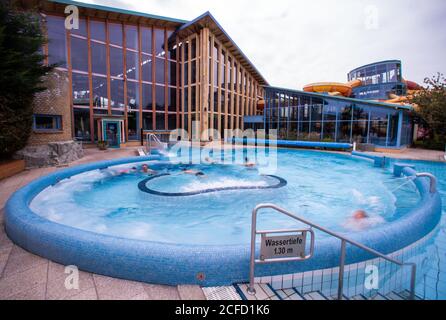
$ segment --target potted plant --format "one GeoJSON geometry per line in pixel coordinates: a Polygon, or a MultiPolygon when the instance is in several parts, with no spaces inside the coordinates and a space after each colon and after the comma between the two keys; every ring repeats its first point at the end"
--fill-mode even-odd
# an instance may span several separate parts
{"type": "Polygon", "coordinates": [[[107,150],[108,146],[108,142],[107,141],[103,141],[101,140],[100,142],[99,140],[97,145],[100,150],[107,150]]]}

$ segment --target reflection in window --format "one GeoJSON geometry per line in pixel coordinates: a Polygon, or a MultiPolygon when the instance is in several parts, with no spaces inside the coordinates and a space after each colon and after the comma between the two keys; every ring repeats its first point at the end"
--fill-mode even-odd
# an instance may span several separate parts
{"type": "Polygon", "coordinates": [[[90,20],[90,31],[91,39],[97,40],[105,42],[106,41],[105,22],[93,20],[90,20]]]}
{"type": "Polygon", "coordinates": [[[130,49],[138,50],[138,34],[137,27],[132,25],[127,25],[125,26],[126,38],[126,47],[130,49]]]}
{"type": "Polygon", "coordinates": [[[386,145],[387,129],[387,121],[371,121],[370,124],[370,143],[379,145],[384,146],[386,145]]]}
{"type": "Polygon", "coordinates": [[[156,83],[163,84],[164,84],[165,80],[165,59],[157,58],[156,59],[156,83]]]}
{"type": "Polygon", "coordinates": [[[70,30],[71,35],[72,34],[75,34],[81,36],[87,37],[87,22],[85,19],[81,18],[79,20],[79,27],[78,29],[74,29],[70,30]]]}
{"type": "Polygon", "coordinates": [[[71,37],[71,57],[72,69],[74,70],[88,72],[88,47],[87,40],[78,38],[76,37],[71,37]]]}
{"type": "Polygon", "coordinates": [[[110,83],[111,91],[111,107],[115,109],[124,109],[124,82],[123,80],[111,79],[110,83]]]}
{"type": "Polygon", "coordinates": [[[62,130],[62,116],[58,115],[40,115],[35,114],[37,115],[33,115],[33,129],[36,131],[58,131],[62,130]]]}
{"type": "Polygon", "coordinates": [[[139,80],[139,66],[138,68],[139,62],[139,58],[137,53],[132,51],[127,50],[126,55],[126,66],[127,78],[130,79],[139,80]]]}
{"type": "Polygon", "coordinates": [[[350,143],[351,141],[350,137],[351,135],[351,122],[349,121],[341,121],[343,122],[338,122],[338,133],[337,142],[345,142],[350,143]]]}
{"type": "Polygon", "coordinates": [[[123,50],[119,48],[111,47],[110,48],[110,73],[112,77],[116,77],[123,78],[124,67],[123,62],[123,50]]]}
{"type": "Polygon", "coordinates": [[[122,25],[117,23],[110,23],[108,24],[109,32],[110,43],[113,44],[117,45],[122,46],[123,40],[122,25]]]}
{"type": "Polygon", "coordinates": [[[76,139],[82,141],[87,141],[91,139],[90,134],[89,113],[89,109],[74,108],[73,110],[74,116],[74,131],[76,139]]]}
{"type": "Polygon", "coordinates": [[[147,54],[152,54],[152,29],[148,27],[141,27],[141,51],[147,54]]]}
{"type": "Polygon", "coordinates": [[[127,101],[129,109],[139,110],[139,82],[127,81],[127,101]]]}
{"type": "Polygon", "coordinates": [[[177,96],[177,92],[176,88],[168,88],[169,93],[168,96],[168,111],[171,112],[175,112],[177,108],[177,102],[176,100],[177,96]]]}
{"type": "Polygon", "coordinates": [[[156,110],[163,111],[165,110],[165,87],[163,86],[158,86],[157,84],[156,89],[156,110]]]}
{"type": "Polygon", "coordinates": [[[106,49],[105,45],[93,42],[91,42],[92,65],[92,72],[98,74],[106,75],[107,73],[106,49]]]}
{"type": "Polygon", "coordinates": [[[152,98],[152,85],[146,84],[144,82],[142,86],[143,90],[142,100],[143,106],[143,110],[152,110],[153,103],[152,98]]]}
{"type": "Polygon", "coordinates": [[[160,29],[155,29],[155,53],[157,57],[164,57],[165,55],[165,47],[164,30],[160,29]]]}
{"type": "Polygon", "coordinates": [[[67,68],[67,63],[66,38],[65,29],[64,25],[65,21],[63,17],[48,16],[46,25],[47,29],[48,41],[48,61],[50,65],[55,64],[59,67],[63,68],[67,68]]]}
{"type": "Polygon", "coordinates": [[[73,103],[74,105],[83,106],[89,106],[90,96],[89,81],[89,77],[85,74],[73,73],[72,76],[73,103]]]}
{"type": "Polygon", "coordinates": [[[108,106],[107,89],[107,78],[105,77],[94,76],[92,77],[93,83],[93,106],[96,108],[107,108],[108,106]]]}
{"type": "Polygon", "coordinates": [[[368,127],[368,122],[366,121],[355,121],[353,122],[352,133],[352,138],[353,142],[362,143],[367,143],[368,127]]]}
{"type": "Polygon", "coordinates": [[[139,112],[130,111],[129,110],[127,114],[128,130],[128,139],[131,140],[139,140],[140,135],[139,120],[139,112]]]}
{"type": "Polygon", "coordinates": [[[142,80],[148,82],[152,82],[152,67],[153,63],[152,60],[152,56],[146,55],[147,54],[142,54],[142,80]]]}

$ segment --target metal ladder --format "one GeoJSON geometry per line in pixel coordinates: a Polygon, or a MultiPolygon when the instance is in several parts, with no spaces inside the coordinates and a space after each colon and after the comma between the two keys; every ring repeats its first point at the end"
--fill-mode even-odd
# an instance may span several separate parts
{"type": "MultiPolygon", "coordinates": [[[[373,255],[402,267],[406,266],[411,268],[410,288],[408,298],[410,300],[415,300],[416,270],[416,263],[404,263],[394,259],[373,249],[359,243],[327,229],[321,226],[304,219],[273,204],[260,204],[253,209],[252,216],[251,245],[250,268],[250,280],[247,292],[253,295],[256,293],[254,280],[255,264],[262,264],[271,263],[271,261],[256,260],[255,254],[256,240],[256,235],[268,233],[265,231],[257,231],[257,217],[260,210],[265,209],[272,209],[289,217],[338,239],[341,240],[338,285],[337,299],[341,301],[344,297],[343,293],[344,279],[344,271],[346,260],[346,245],[349,244],[359,248],[373,255]]],[[[283,262],[279,260],[278,262],[283,262]]]]}
{"type": "Polygon", "coordinates": [[[165,150],[166,148],[165,144],[162,142],[161,141],[156,134],[152,133],[147,133],[146,136],[146,148],[147,154],[149,154],[150,156],[152,149],[152,141],[156,143],[161,150],[165,150]]]}

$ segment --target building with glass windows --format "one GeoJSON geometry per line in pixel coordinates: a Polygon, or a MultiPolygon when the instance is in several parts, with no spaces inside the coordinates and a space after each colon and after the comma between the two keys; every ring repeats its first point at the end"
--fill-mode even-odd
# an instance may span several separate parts
{"type": "Polygon", "coordinates": [[[260,73],[213,17],[209,12],[192,21],[186,21],[67,0],[38,1],[43,25],[49,41],[44,49],[50,64],[57,64],[59,70],[66,71],[71,82],[72,132],[76,139],[86,141],[108,140],[112,147],[140,140],[141,130],[157,132],[182,128],[192,134],[192,123],[198,123],[197,132],[215,129],[220,132],[227,128],[243,128],[243,117],[256,114],[257,101],[263,97],[263,86],[269,85],[260,73]],[[79,10],[79,28],[69,30],[65,28],[66,10],[67,5],[76,5],[79,10]]]}
{"type": "Polygon", "coordinates": [[[406,95],[407,87],[402,75],[402,65],[400,60],[390,60],[388,61],[384,61],[371,64],[357,68],[348,73],[348,81],[361,80],[361,85],[360,86],[353,88],[352,97],[360,99],[389,100],[392,94],[399,96],[403,96],[406,95]]]}
{"type": "MultiPolygon", "coordinates": [[[[389,94],[401,95],[406,93],[406,86],[402,76],[400,61],[386,61],[357,68],[348,74],[349,81],[357,81],[348,98],[326,93],[308,92],[270,87],[267,81],[209,12],[191,21],[187,21],[67,0],[34,0],[39,6],[43,26],[49,41],[44,50],[49,64],[57,64],[57,69],[66,73],[69,80],[72,136],[76,139],[87,142],[106,141],[113,147],[140,142],[142,132],[165,132],[179,128],[186,130],[191,138],[193,131],[201,133],[213,128],[221,133],[226,129],[278,129],[281,139],[368,143],[379,146],[397,148],[410,144],[412,133],[410,106],[376,101],[389,99],[389,94]],[[68,5],[75,5],[79,11],[79,27],[71,29],[65,28],[65,22],[70,13],[64,13],[68,5]]],[[[62,114],[55,123],[63,123],[62,114]]],[[[202,135],[202,141],[214,138],[202,135]]]]}

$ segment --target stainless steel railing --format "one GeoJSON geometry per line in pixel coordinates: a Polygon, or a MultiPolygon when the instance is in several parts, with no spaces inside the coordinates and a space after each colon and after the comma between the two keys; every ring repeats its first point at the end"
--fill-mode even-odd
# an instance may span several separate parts
{"type": "Polygon", "coordinates": [[[164,145],[160,140],[156,134],[151,133],[147,133],[146,136],[146,148],[147,154],[151,154],[152,146],[152,141],[156,143],[157,145],[163,149],[164,149],[164,145]]]}
{"type": "Polygon", "coordinates": [[[255,255],[256,235],[262,233],[257,230],[257,217],[260,210],[265,209],[272,209],[302,223],[341,240],[339,270],[339,274],[337,298],[339,300],[343,300],[344,273],[346,258],[346,245],[349,244],[364,250],[373,255],[397,265],[401,267],[411,267],[410,288],[410,300],[415,300],[416,270],[416,263],[405,263],[394,259],[373,249],[366,246],[325,228],[293,214],[273,204],[260,204],[253,209],[252,216],[251,245],[250,274],[250,283],[248,289],[248,293],[255,294],[254,283],[254,277],[256,260],[255,255]]]}

